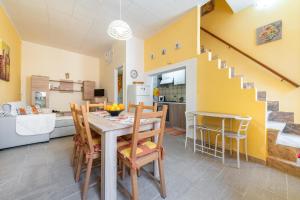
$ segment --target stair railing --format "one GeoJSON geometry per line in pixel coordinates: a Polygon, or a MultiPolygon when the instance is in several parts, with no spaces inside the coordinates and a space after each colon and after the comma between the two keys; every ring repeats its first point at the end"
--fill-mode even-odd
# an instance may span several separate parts
{"type": "Polygon", "coordinates": [[[260,61],[254,58],[228,42],[219,37],[206,29],[202,27],[200,27],[201,30],[206,33],[218,40],[225,44],[230,48],[234,49],[235,50],[246,57],[258,64],[267,70],[281,78],[281,81],[285,81],[296,87],[300,87],[300,85],[286,77],[273,69],[260,61]]]}

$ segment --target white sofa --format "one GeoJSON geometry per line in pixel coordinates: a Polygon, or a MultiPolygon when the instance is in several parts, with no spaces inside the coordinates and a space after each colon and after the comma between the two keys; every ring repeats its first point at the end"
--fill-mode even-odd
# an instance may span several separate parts
{"type": "MultiPolygon", "coordinates": [[[[13,103],[12,105],[14,112],[13,110],[12,116],[0,118],[0,149],[2,149],[25,145],[36,143],[44,142],[48,142],[50,139],[55,138],[66,136],[74,135],[75,131],[73,121],[71,116],[56,117],[55,121],[55,125],[48,133],[38,134],[34,135],[27,132],[27,135],[19,134],[19,125],[17,126],[17,116],[15,116],[15,107],[21,103],[13,103]]],[[[44,117],[48,114],[39,114],[34,116],[34,118],[44,117]]],[[[23,116],[26,122],[27,115],[23,116]]],[[[33,117],[29,115],[28,118],[33,117]]],[[[32,126],[27,126],[30,128],[32,126]]]]}

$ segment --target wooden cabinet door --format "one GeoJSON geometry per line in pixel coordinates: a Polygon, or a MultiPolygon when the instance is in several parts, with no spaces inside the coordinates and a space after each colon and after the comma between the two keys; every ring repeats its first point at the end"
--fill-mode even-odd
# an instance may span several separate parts
{"type": "Polygon", "coordinates": [[[83,100],[92,100],[94,99],[94,95],[95,85],[96,85],[95,81],[84,81],[83,84],[83,100]]]}
{"type": "Polygon", "coordinates": [[[171,127],[183,129],[187,128],[185,126],[186,123],[185,116],[186,105],[184,104],[170,104],[169,107],[169,111],[170,123],[171,127]]]}

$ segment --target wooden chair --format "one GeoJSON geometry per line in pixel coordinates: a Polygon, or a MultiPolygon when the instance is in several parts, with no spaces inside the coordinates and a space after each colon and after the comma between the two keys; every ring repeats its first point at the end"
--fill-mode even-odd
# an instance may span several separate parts
{"type": "MultiPolygon", "coordinates": [[[[72,166],[73,166],[77,166],[76,163],[78,159],[80,145],[81,143],[81,139],[77,123],[76,118],[76,113],[75,109],[77,105],[74,103],[70,103],[70,107],[73,120],[75,129],[75,135],[73,137],[74,144],[72,156],[71,161],[72,166]]],[[[74,167],[74,169],[77,168],[75,167],[74,167]]],[[[77,170],[73,170],[75,171],[77,170]]]]}
{"type": "Polygon", "coordinates": [[[103,103],[97,103],[91,104],[88,100],[86,103],[86,108],[88,113],[92,110],[90,109],[94,109],[98,110],[99,109],[104,110],[104,108],[105,108],[107,104],[105,100],[103,103]]]}
{"type": "MultiPolygon", "coordinates": [[[[160,181],[159,179],[160,187],[160,193],[163,198],[167,197],[166,196],[166,192],[164,172],[164,166],[163,157],[164,159],[163,141],[165,125],[166,116],[167,112],[167,105],[164,105],[162,111],[154,112],[143,112],[143,105],[138,105],[140,106],[136,106],[135,117],[133,128],[133,132],[132,137],[131,144],[125,145],[118,148],[118,157],[121,162],[126,166],[130,168],[132,191],[132,193],[127,192],[131,197],[132,200],[138,200],[137,172],[140,168],[148,164],[157,160],[158,161],[159,169],[160,181]],[[160,128],[148,131],[140,131],[140,124],[142,119],[159,118],[160,120],[160,128]],[[157,136],[158,139],[156,143],[147,139],[157,136]]],[[[121,185],[120,185],[124,191],[126,189],[121,185]]]]}
{"type": "Polygon", "coordinates": [[[101,144],[100,137],[96,138],[96,139],[92,137],[91,131],[89,125],[87,113],[87,110],[85,106],[81,106],[80,108],[76,108],[75,112],[76,114],[76,120],[79,127],[79,131],[81,138],[83,142],[82,147],[80,150],[77,169],[76,174],[76,180],[79,180],[80,175],[83,162],[87,165],[84,181],[82,193],[82,199],[85,200],[87,199],[87,197],[89,185],[91,173],[92,168],[94,160],[100,158],[101,154],[101,144]]]}
{"type": "Polygon", "coordinates": [[[71,112],[75,128],[75,135],[73,137],[74,144],[72,156],[71,161],[72,166],[75,166],[75,162],[78,157],[78,153],[80,140],[80,136],[77,125],[76,118],[75,108],[76,104],[74,103],[70,103],[71,112]]]}
{"type": "Polygon", "coordinates": [[[154,104],[153,106],[144,105],[144,102],[140,102],[137,106],[136,104],[132,104],[130,103],[129,102],[128,107],[127,111],[130,112],[132,111],[130,110],[135,110],[138,105],[140,105],[142,105],[144,110],[149,110],[153,112],[156,112],[157,110],[157,105],[159,104],[155,103],[154,104]]]}

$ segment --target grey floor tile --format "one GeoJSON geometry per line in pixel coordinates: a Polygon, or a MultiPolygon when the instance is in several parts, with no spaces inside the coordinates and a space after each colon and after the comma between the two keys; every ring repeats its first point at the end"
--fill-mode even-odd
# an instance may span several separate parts
{"type": "MultiPolygon", "coordinates": [[[[256,200],[299,200],[300,179],[261,165],[249,162],[242,161],[240,170],[236,168],[236,159],[229,156],[226,157],[226,163],[223,165],[219,159],[215,159],[198,152],[194,154],[191,143],[186,150],[184,147],[184,137],[177,137],[166,135],[164,143],[166,150],[165,167],[167,196],[167,200],[256,200]]],[[[7,200],[36,200],[77,200],[81,199],[80,189],[84,178],[84,174],[81,175],[81,179],[79,183],[74,183],[74,173],[70,161],[73,145],[72,137],[66,137],[52,140],[48,143],[44,143],[14,148],[0,151],[0,199],[7,200]]],[[[138,178],[139,196],[140,200],[161,200],[159,189],[157,184],[142,171],[142,176],[138,178]]],[[[100,199],[99,183],[90,188],[88,196],[89,200],[96,200],[100,199]]],[[[100,171],[94,168],[91,180],[93,182],[97,182],[100,171]]],[[[130,190],[130,176],[127,174],[125,180],[121,181],[126,188],[130,190]]],[[[124,200],[128,198],[118,191],[118,200],[124,200]]],[[[150,164],[146,169],[151,170],[150,164]]]]}

